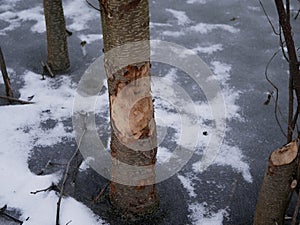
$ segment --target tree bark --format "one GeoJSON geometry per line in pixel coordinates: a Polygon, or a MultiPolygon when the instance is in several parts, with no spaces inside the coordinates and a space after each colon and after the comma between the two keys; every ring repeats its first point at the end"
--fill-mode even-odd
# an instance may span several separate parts
{"type": "Polygon", "coordinates": [[[133,219],[139,216],[154,212],[158,207],[159,203],[158,196],[155,185],[155,167],[157,149],[156,140],[156,128],[154,120],[154,112],[151,94],[150,57],[149,6],[147,0],[100,0],[101,17],[104,42],[105,64],[108,82],[110,105],[111,133],[111,152],[112,158],[110,192],[110,200],[113,206],[121,211],[126,218],[133,219]],[[131,63],[118,68],[123,62],[131,58],[131,63]],[[116,51],[112,53],[115,48],[129,44],[127,47],[116,51]],[[144,140],[146,142],[144,146],[136,143],[144,140]],[[131,167],[144,168],[146,169],[131,169],[131,167]],[[119,164],[129,165],[127,167],[119,164]]]}
{"type": "Polygon", "coordinates": [[[45,20],[46,22],[47,44],[47,62],[53,71],[63,71],[67,70],[70,66],[68,50],[67,42],[66,27],[65,21],[62,4],[62,0],[43,0],[45,20]]]}
{"type": "Polygon", "coordinates": [[[294,141],[281,148],[277,149],[271,153],[261,189],[258,198],[254,220],[254,225],[272,225],[276,224],[281,225],[284,223],[284,218],[286,209],[289,203],[289,197],[293,189],[291,185],[294,179],[297,172],[297,166],[298,146],[296,141],[294,141]]]}

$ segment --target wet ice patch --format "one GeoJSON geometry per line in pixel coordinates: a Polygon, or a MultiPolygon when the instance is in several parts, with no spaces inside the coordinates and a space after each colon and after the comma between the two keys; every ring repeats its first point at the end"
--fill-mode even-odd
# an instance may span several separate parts
{"type": "Polygon", "coordinates": [[[12,11],[15,9],[11,9],[4,12],[0,13],[0,20],[6,21],[8,25],[4,28],[0,30],[0,35],[4,35],[9,31],[11,31],[21,26],[23,22],[32,21],[34,22],[34,24],[31,28],[31,31],[34,32],[41,33],[45,31],[45,24],[44,19],[43,10],[42,6],[35,6],[37,7],[32,7],[32,8],[19,11],[12,11]]]}
{"type": "Polygon", "coordinates": [[[66,2],[65,2],[63,6],[64,6],[64,13],[66,18],[71,20],[71,23],[66,25],[70,30],[79,31],[85,30],[89,28],[88,22],[95,20],[99,20],[99,26],[100,24],[100,13],[96,10],[90,7],[86,2],[87,1],[77,0],[70,0],[66,2]]]}
{"type": "Polygon", "coordinates": [[[187,17],[186,12],[167,8],[168,9],[164,9],[168,12],[171,13],[173,17],[177,20],[178,25],[182,26],[187,24],[191,23],[191,20],[187,17]]]}

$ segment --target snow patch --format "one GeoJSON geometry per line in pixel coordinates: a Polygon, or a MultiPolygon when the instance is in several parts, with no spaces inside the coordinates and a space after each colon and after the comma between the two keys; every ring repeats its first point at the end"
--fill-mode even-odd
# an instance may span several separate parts
{"type": "MultiPolygon", "coordinates": [[[[34,95],[33,101],[37,103],[30,105],[23,105],[1,106],[2,110],[0,112],[1,133],[0,140],[2,144],[0,152],[0,179],[5,181],[5,185],[0,185],[0,205],[6,205],[20,210],[22,214],[21,219],[24,220],[28,217],[31,218],[23,224],[30,225],[42,224],[45,225],[51,225],[55,223],[56,208],[55,208],[58,197],[53,191],[41,193],[34,195],[30,194],[30,192],[46,188],[53,183],[57,184],[61,178],[61,174],[54,174],[39,176],[32,173],[28,168],[27,159],[34,146],[51,146],[59,142],[64,138],[74,138],[68,127],[63,126],[62,121],[71,117],[75,87],[68,76],[61,76],[54,79],[41,80],[39,75],[27,70],[23,76],[25,84],[20,91],[22,100],[28,97],[34,95]],[[52,119],[57,122],[52,129],[48,128],[46,129],[41,127],[42,123],[47,121],[47,119],[52,119]]],[[[61,217],[62,225],[72,220],[72,224],[88,224],[95,225],[103,222],[100,218],[96,216],[85,206],[81,203],[71,198],[64,198],[62,202],[61,217]]]]}
{"type": "Polygon", "coordinates": [[[194,198],[197,197],[197,193],[196,195],[195,191],[194,182],[193,184],[192,179],[188,177],[184,177],[184,176],[178,174],[177,176],[183,185],[184,187],[188,192],[189,196],[194,198]]]}
{"type": "Polygon", "coordinates": [[[212,32],[212,31],[220,29],[234,34],[235,33],[239,32],[239,29],[229,25],[225,24],[212,24],[202,23],[198,23],[197,25],[191,26],[187,28],[184,28],[179,31],[172,31],[168,30],[163,32],[162,34],[166,36],[178,37],[186,35],[190,35],[188,34],[193,33],[206,34],[212,32]]]}
{"type": "Polygon", "coordinates": [[[173,15],[173,17],[175,17],[177,21],[178,25],[182,26],[187,24],[191,23],[191,20],[187,17],[186,12],[182,11],[179,11],[167,8],[166,10],[165,8],[165,10],[173,15]]]}
{"type": "Polygon", "coordinates": [[[194,203],[190,205],[189,206],[189,210],[191,213],[191,215],[189,215],[190,219],[192,220],[194,225],[222,225],[223,223],[224,217],[228,215],[227,211],[225,209],[221,209],[216,213],[210,213],[206,203],[194,203]]]}
{"type": "Polygon", "coordinates": [[[187,0],[187,3],[190,4],[196,4],[194,3],[199,4],[205,4],[206,2],[206,0],[187,0]]]}
{"type": "Polygon", "coordinates": [[[199,46],[195,48],[191,49],[194,51],[199,53],[210,54],[214,53],[218,51],[222,51],[223,49],[223,45],[221,44],[212,44],[214,45],[206,46],[199,46]]]}
{"type": "Polygon", "coordinates": [[[103,39],[103,35],[101,34],[81,34],[77,36],[79,37],[78,38],[82,41],[86,41],[87,43],[88,44],[89,44],[95,41],[99,41],[103,39]]]}

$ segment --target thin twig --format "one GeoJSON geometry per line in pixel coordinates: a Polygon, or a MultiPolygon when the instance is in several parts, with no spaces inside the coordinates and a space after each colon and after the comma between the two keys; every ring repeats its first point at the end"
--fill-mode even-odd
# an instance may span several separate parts
{"type": "Polygon", "coordinates": [[[41,62],[41,66],[42,64],[43,69],[46,69],[50,75],[51,78],[54,78],[55,76],[47,62],[45,64],[42,60],[41,62]]]}
{"type": "Polygon", "coordinates": [[[21,104],[33,104],[36,102],[32,102],[19,99],[13,97],[9,97],[0,95],[0,99],[4,99],[8,100],[12,102],[17,102],[21,104]]]}
{"type": "Polygon", "coordinates": [[[275,35],[279,35],[279,34],[276,30],[269,17],[261,1],[259,0],[258,0],[266,17],[269,23],[270,24],[275,35]]]}
{"type": "Polygon", "coordinates": [[[70,159],[67,164],[66,169],[63,180],[60,190],[60,193],[59,198],[57,204],[56,221],[56,225],[59,225],[60,213],[60,207],[62,199],[64,192],[65,186],[69,173],[69,171],[71,163],[79,151],[79,148],[81,144],[82,139],[85,134],[86,130],[86,127],[83,132],[81,137],[80,137],[76,151],[75,151],[70,159]]]}
{"type": "Polygon", "coordinates": [[[95,204],[100,198],[102,196],[109,185],[109,182],[107,182],[104,187],[103,187],[99,193],[93,200],[93,204],[95,204]]]}
{"type": "Polygon", "coordinates": [[[300,9],[299,9],[295,17],[294,16],[294,20],[298,20],[297,19],[300,13],[300,9]]]}
{"type": "Polygon", "coordinates": [[[23,221],[21,221],[18,219],[10,215],[5,212],[7,208],[7,205],[6,205],[0,209],[0,215],[2,215],[12,220],[13,221],[18,223],[22,225],[23,223],[23,221]]]}
{"type": "Polygon", "coordinates": [[[87,0],[86,0],[87,4],[96,10],[100,12],[100,9],[96,7],[87,0]]]}
{"type": "Polygon", "coordinates": [[[51,186],[50,186],[47,188],[39,190],[32,192],[29,193],[32,194],[36,194],[42,192],[52,191],[53,190],[59,192],[60,191],[58,187],[53,183],[52,182],[51,186]]]}
{"type": "Polygon", "coordinates": [[[274,100],[275,102],[275,106],[274,110],[275,116],[276,121],[282,133],[286,138],[287,136],[284,131],[284,130],[281,125],[279,121],[278,114],[277,116],[278,106],[278,98],[279,92],[277,86],[269,79],[268,74],[268,69],[270,65],[273,60],[277,55],[280,51],[281,50],[277,50],[270,59],[267,64],[265,70],[265,77],[266,79],[271,85],[275,90],[276,96],[274,100]]]}

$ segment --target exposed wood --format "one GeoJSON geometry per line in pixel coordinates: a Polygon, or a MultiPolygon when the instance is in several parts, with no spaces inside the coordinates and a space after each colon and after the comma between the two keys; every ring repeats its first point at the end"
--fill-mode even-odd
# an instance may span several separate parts
{"type": "Polygon", "coordinates": [[[111,146],[110,144],[112,158],[111,173],[112,181],[110,184],[109,195],[111,204],[118,209],[122,216],[128,219],[133,219],[137,216],[142,216],[149,213],[153,213],[158,207],[159,201],[155,185],[155,166],[157,149],[156,140],[156,128],[154,120],[154,113],[151,92],[150,53],[149,5],[148,0],[99,0],[100,6],[104,45],[105,65],[108,81],[108,86],[110,106],[111,138],[111,146]],[[119,54],[110,53],[114,50],[129,43],[135,43],[127,49],[118,51],[119,54]],[[132,147],[141,140],[147,140],[149,149],[144,146],[132,147]],[[122,67],[124,68],[118,68],[119,64],[129,59],[133,60],[122,67]],[[129,168],[133,167],[150,168],[141,172],[129,168]],[[122,166],[122,164],[128,165],[127,169],[122,166]],[[136,44],[142,40],[144,44],[136,44]],[[116,72],[112,69],[117,67],[116,72]],[[134,63],[135,58],[138,63],[134,63]]]}
{"type": "Polygon", "coordinates": [[[261,189],[258,198],[254,220],[254,225],[266,225],[283,224],[285,212],[289,202],[289,197],[293,189],[291,187],[293,184],[293,177],[297,172],[298,145],[296,141],[294,141],[272,152],[269,158],[268,164],[261,189]]]}
{"type": "Polygon", "coordinates": [[[10,79],[7,72],[5,61],[2,51],[2,50],[0,46],[0,65],[3,78],[5,86],[6,92],[6,96],[9,97],[13,97],[13,92],[11,86],[10,79]]]}

